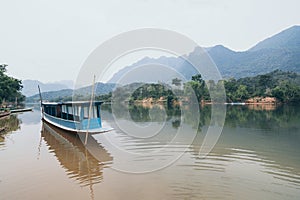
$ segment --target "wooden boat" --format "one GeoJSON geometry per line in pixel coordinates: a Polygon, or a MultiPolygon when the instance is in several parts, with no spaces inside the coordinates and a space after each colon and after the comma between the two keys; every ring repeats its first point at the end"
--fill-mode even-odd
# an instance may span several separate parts
{"type": "Polygon", "coordinates": [[[100,105],[103,103],[100,101],[93,102],[81,101],[74,102],[41,102],[42,110],[42,119],[50,124],[55,126],[66,131],[68,131],[80,134],[81,133],[86,133],[93,134],[106,132],[112,130],[112,128],[108,128],[102,127],[102,124],[100,112],[100,105]]]}
{"type": "Polygon", "coordinates": [[[13,113],[26,112],[33,111],[33,108],[14,108],[10,110],[12,114],[13,113]]]}

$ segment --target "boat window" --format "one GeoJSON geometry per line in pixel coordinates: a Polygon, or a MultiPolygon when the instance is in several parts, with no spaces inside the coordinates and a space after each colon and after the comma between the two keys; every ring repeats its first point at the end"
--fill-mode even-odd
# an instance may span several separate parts
{"type": "Polygon", "coordinates": [[[80,119],[80,109],[81,111],[80,107],[76,106],[72,107],[74,108],[74,119],[75,121],[79,121],[80,119]]]}
{"type": "Polygon", "coordinates": [[[97,106],[93,106],[93,114],[92,118],[97,118],[97,106]]]}
{"type": "Polygon", "coordinates": [[[83,107],[83,117],[84,119],[88,119],[89,115],[88,117],[88,112],[89,108],[87,107],[83,107]]]}
{"type": "Polygon", "coordinates": [[[57,110],[56,112],[56,107],[54,106],[44,106],[44,112],[47,114],[54,116],[56,116],[57,110]]]}
{"type": "Polygon", "coordinates": [[[78,116],[81,116],[81,108],[83,107],[79,106],[78,109],[78,116]]]}
{"type": "Polygon", "coordinates": [[[52,116],[56,116],[56,111],[55,106],[52,106],[51,109],[51,114],[52,116]]]}
{"type": "Polygon", "coordinates": [[[76,106],[73,107],[74,113],[74,115],[78,115],[78,107],[76,106]]]}
{"type": "MultiPolygon", "coordinates": [[[[84,108],[83,106],[83,117],[84,119],[88,119],[89,117],[89,108],[90,110],[89,106],[85,106],[84,108]]],[[[91,114],[90,118],[97,118],[98,116],[97,110],[97,106],[92,106],[91,114]]]]}
{"type": "Polygon", "coordinates": [[[73,111],[72,106],[67,106],[68,112],[68,114],[72,114],[73,116],[73,111]]]}
{"type": "Polygon", "coordinates": [[[62,117],[63,119],[67,119],[67,106],[66,105],[62,105],[62,117]]]}
{"type": "Polygon", "coordinates": [[[44,111],[47,115],[48,113],[49,115],[48,106],[44,106],[44,111]]]}
{"type": "Polygon", "coordinates": [[[62,105],[62,111],[63,113],[67,113],[67,109],[66,105],[62,105]]]}

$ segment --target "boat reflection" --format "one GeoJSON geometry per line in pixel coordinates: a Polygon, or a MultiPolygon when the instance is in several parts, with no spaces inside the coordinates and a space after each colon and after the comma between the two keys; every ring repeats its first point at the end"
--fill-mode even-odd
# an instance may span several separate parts
{"type": "Polygon", "coordinates": [[[91,191],[92,193],[92,185],[96,184],[101,182],[103,178],[103,169],[109,166],[112,161],[111,155],[89,134],[87,146],[85,146],[82,142],[78,135],[69,133],[55,127],[43,121],[42,131],[41,132],[42,137],[49,147],[49,151],[54,153],[62,167],[67,170],[66,172],[70,178],[77,180],[81,186],[90,186],[91,191]]]}

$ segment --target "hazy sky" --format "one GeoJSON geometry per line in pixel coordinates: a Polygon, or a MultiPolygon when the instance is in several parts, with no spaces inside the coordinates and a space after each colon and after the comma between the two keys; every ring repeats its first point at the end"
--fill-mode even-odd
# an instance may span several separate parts
{"type": "Polygon", "coordinates": [[[206,47],[221,44],[231,49],[241,51],[246,50],[260,41],[291,26],[300,24],[300,0],[109,0],[105,1],[95,0],[0,0],[0,63],[7,63],[9,75],[22,79],[37,79],[44,82],[75,79],[83,62],[94,49],[104,41],[119,33],[139,28],[147,27],[162,28],[176,31],[189,37],[200,45],[206,47]]]}

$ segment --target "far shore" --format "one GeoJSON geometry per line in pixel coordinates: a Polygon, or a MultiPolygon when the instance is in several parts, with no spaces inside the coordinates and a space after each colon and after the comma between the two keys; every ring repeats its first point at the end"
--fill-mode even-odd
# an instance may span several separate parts
{"type": "MultiPolygon", "coordinates": [[[[202,105],[219,104],[238,105],[278,105],[283,104],[275,98],[273,97],[254,97],[241,102],[223,102],[225,103],[216,102],[201,100],[200,104],[202,105]]],[[[167,101],[165,98],[161,97],[158,99],[151,98],[147,98],[140,100],[135,100],[134,103],[137,104],[163,104],[167,102],[167,101]]],[[[183,103],[189,103],[188,99],[177,101],[179,100],[173,100],[172,104],[175,105],[180,105],[183,103]]]]}
{"type": "MultiPolygon", "coordinates": [[[[280,105],[282,105],[282,103],[277,101],[276,102],[272,101],[272,102],[267,101],[259,102],[225,102],[225,103],[206,101],[201,101],[200,104],[202,108],[202,106],[211,105],[216,105],[220,104],[224,105],[225,104],[231,106],[229,105],[236,106],[245,106],[250,109],[253,110],[259,110],[270,111],[274,110],[280,105]]],[[[150,98],[146,99],[140,100],[135,100],[133,103],[136,105],[151,109],[152,108],[155,106],[159,106],[162,110],[164,105],[168,101],[164,100],[160,99],[161,100],[157,100],[150,98]]],[[[171,105],[178,106],[186,105],[190,102],[185,100],[186,101],[173,101],[171,105]]]]}

